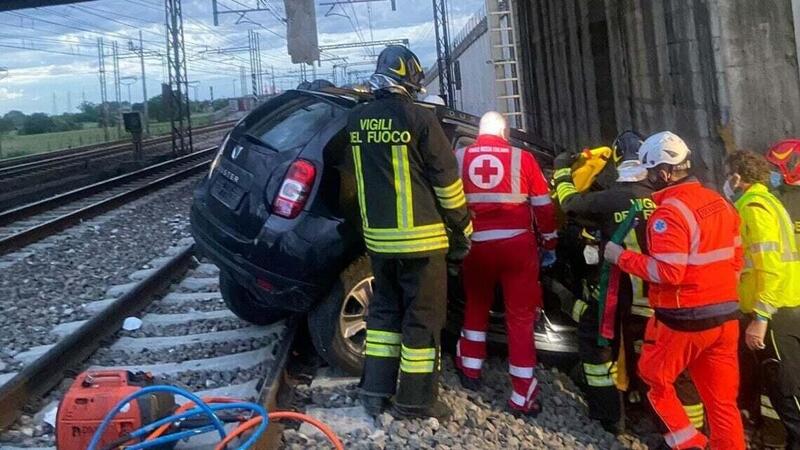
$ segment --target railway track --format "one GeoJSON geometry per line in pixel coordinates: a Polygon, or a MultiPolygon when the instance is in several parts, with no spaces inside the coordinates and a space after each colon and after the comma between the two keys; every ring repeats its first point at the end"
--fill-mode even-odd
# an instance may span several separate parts
{"type": "MultiPolygon", "coordinates": [[[[185,385],[200,395],[229,395],[273,407],[282,372],[287,363],[297,321],[293,318],[268,326],[254,326],[239,320],[225,306],[218,288],[218,268],[209,264],[197,264],[191,243],[170,248],[168,257],[156,258],[139,271],[129,275],[136,282],[126,286],[120,297],[86,303],[83,313],[88,319],[56,325],[50,333],[59,338],[55,344],[35,347],[14,357],[25,365],[19,372],[0,374],[0,431],[0,448],[49,448],[54,446],[52,427],[43,423],[31,423],[55,406],[63,393],[65,379],[80,369],[122,369],[150,372],[164,382],[185,385]],[[120,328],[125,318],[132,316],[141,317],[141,328],[126,332],[120,328]],[[32,404],[42,414],[31,415],[32,404]],[[25,413],[24,420],[17,421],[25,413]]],[[[108,290],[109,297],[121,291],[118,286],[108,290]]],[[[196,441],[184,448],[201,448],[196,441]]]]}
{"type": "MultiPolygon", "coordinates": [[[[138,169],[145,165],[163,161],[171,157],[170,136],[152,138],[144,142],[144,161],[138,162],[133,160],[131,143],[100,144],[93,146],[71,149],[4,160],[0,160],[0,211],[10,209],[54,195],[138,169]]],[[[218,143],[222,134],[232,127],[232,121],[194,129],[195,148],[201,148],[218,143]]]]}
{"type": "Polygon", "coordinates": [[[206,170],[216,148],[212,147],[178,158],[150,166],[146,168],[77,189],[43,200],[0,213],[0,254],[16,250],[84,220],[115,208],[149,193],[206,170]]]}

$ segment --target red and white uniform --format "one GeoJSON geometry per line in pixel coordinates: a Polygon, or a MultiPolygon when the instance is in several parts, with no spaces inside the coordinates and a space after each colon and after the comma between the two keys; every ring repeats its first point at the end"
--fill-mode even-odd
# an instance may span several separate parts
{"type": "Polygon", "coordinates": [[[513,407],[523,410],[530,409],[538,391],[534,370],[536,359],[533,330],[537,312],[543,302],[538,277],[539,273],[538,250],[540,244],[545,250],[554,250],[556,243],[556,225],[555,208],[550,199],[547,183],[532,153],[512,146],[503,138],[491,135],[480,135],[474,145],[458,150],[457,155],[468,204],[473,217],[473,246],[464,263],[463,271],[466,299],[464,327],[457,348],[457,365],[469,377],[478,378],[486,353],[486,333],[490,308],[494,300],[497,284],[501,285],[505,302],[505,315],[509,346],[509,373],[512,379],[513,391],[510,401],[513,407]]]}

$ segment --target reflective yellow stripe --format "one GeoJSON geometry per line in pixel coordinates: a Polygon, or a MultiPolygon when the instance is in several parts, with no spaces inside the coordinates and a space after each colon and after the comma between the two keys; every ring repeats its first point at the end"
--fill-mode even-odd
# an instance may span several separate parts
{"type": "Polygon", "coordinates": [[[683,405],[683,407],[688,416],[694,416],[699,414],[703,415],[704,409],[702,402],[698,404],[688,405],[683,405]]]}
{"type": "Polygon", "coordinates": [[[588,375],[606,375],[611,372],[612,367],[613,363],[608,361],[607,363],[595,364],[583,363],[584,373],[588,375]]]}
{"type": "Polygon", "coordinates": [[[563,203],[564,200],[578,192],[574,185],[571,183],[566,182],[564,183],[560,183],[556,188],[557,193],[559,202],[563,203]]]}
{"type": "Polygon", "coordinates": [[[400,355],[400,347],[396,345],[383,344],[367,341],[366,344],[365,354],[368,356],[383,357],[398,358],[400,355]]]}
{"type": "Polygon", "coordinates": [[[357,183],[358,199],[359,206],[362,219],[362,223],[365,228],[369,226],[366,209],[365,191],[364,184],[361,159],[361,150],[359,145],[353,145],[352,149],[354,160],[356,181],[357,183]]]}
{"type": "Polygon", "coordinates": [[[605,387],[614,386],[613,376],[616,372],[616,368],[611,361],[607,363],[595,364],[583,363],[584,374],[589,385],[595,387],[605,387]]]}
{"type": "Polygon", "coordinates": [[[433,186],[434,191],[437,197],[444,198],[448,198],[453,197],[459,194],[463,194],[463,184],[461,179],[458,179],[450,185],[445,187],[441,187],[433,186]]]}
{"type": "Polygon", "coordinates": [[[416,349],[407,347],[404,345],[401,346],[402,352],[402,358],[415,361],[428,360],[434,360],[436,357],[436,347],[420,348],[416,349]]]}
{"type": "Polygon", "coordinates": [[[771,402],[768,396],[762,395],[760,397],[761,402],[761,406],[760,410],[762,416],[777,420],[780,420],[780,417],[772,406],[771,402]]]}
{"type": "Polygon", "coordinates": [[[582,300],[578,299],[573,306],[571,314],[572,319],[576,322],[580,322],[581,317],[589,306],[582,300]]]}
{"type": "Polygon", "coordinates": [[[407,373],[433,373],[435,365],[435,361],[432,360],[428,361],[409,361],[405,359],[401,359],[400,366],[400,370],[407,373]]]}
{"type": "Polygon", "coordinates": [[[470,221],[464,230],[464,234],[466,237],[470,237],[473,233],[473,225],[471,221],[470,221]]]}
{"type": "Polygon", "coordinates": [[[376,240],[393,240],[414,239],[435,237],[446,236],[446,230],[443,223],[405,228],[364,228],[364,234],[365,238],[376,240]]]}
{"type": "Polygon", "coordinates": [[[553,175],[553,179],[557,179],[563,176],[567,176],[571,177],[571,168],[562,168],[557,170],[556,170],[553,175]]]}
{"type": "Polygon", "coordinates": [[[466,197],[463,192],[451,198],[445,199],[447,198],[437,197],[440,204],[444,209],[456,209],[461,207],[466,204],[466,197]]]}
{"type": "Polygon", "coordinates": [[[447,249],[449,244],[447,237],[433,238],[410,241],[399,241],[395,242],[377,241],[364,238],[368,249],[377,253],[411,253],[447,249]]]}
{"type": "Polygon", "coordinates": [[[642,317],[651,317],[654,315],[654,311],[652,308],[641,306],[635,305],[631,305],[631,314],[642,317]]]}
{"type": "Polygon", "coordinates": [[[407,146],[403,145],[392,145],[392,160],[394,175],[394,182],[396,195],[397,225],[401,228],[413,227],[413,203],[411,183],[411,178],[407,150],[407,146]]]}
{"type": "Polygon", "coordinates": [[[368,342],[381,343],[385,344],[400,345],[402,337],[402,334],[395,332],[385,331],[381,330],[367,329],[366,334],[366,338],[368,342]]]}

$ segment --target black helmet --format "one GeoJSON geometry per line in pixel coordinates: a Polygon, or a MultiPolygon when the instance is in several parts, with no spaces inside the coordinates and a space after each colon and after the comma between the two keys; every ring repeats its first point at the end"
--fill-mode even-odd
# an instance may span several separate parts
{"type": "Polygon", "coordinates": [[[615,165],[619,165],[621,162],[629,160],[638,160],[638,151],[644,140],[643,136],[637,132],[632,130],[626,130],[618,135],[615,139],[612,145],[613,155],[613,160],[615,165]]]}
{"type": "Polygon", "coordinates": [[[389,77],[405,88],[411,93],[415,93],[422,90],[422,81],[424,77],[424,73],[420,61],[417,56],[406,47],[399,45],[392,45],[385,48],[380,54],[378,58],[375,73],[389,77]]]}

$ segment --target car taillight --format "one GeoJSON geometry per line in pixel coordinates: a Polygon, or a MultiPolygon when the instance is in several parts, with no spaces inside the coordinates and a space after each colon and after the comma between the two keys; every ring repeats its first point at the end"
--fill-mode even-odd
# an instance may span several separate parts
{"type": "Polygon", "coordinates": [[[307,160],[298,159],[291,165],[276,197],[273,203],[273,212],[278,215],[287,218],[295,218],[300,212],[305,205],[306,201],[314,183],[316,170],[313,164],[307,160]]]}

